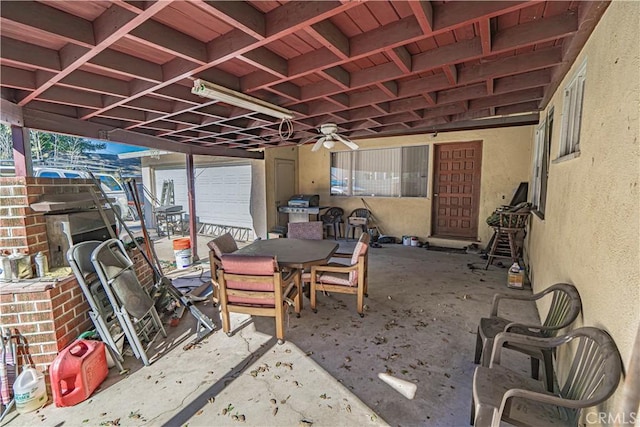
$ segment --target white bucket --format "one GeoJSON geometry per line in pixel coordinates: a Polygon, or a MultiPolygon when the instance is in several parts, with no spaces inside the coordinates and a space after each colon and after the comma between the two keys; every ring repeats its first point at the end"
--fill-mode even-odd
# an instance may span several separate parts
{"type": "Polygon", "coordinates": [[[26,368],[16,379],[13,386],[16,409],[19,413],[26,413],[34,411],[44,406],[48,400],[44,376],[33,368],[26,368]]]}
{"type": "Polygon", "coordinates": [[[412,236],[411,239],[411,245],[412,247],[416,247],[419,246],[420,243],[418,237],[414,236],[412,236]]]}
{"type": "Polygon", "coordinates": [[[176,261],[176,269],[183,269],[189,267],[192,263],[192,252],[189,238],[183,238],[179,239],[175,239],[173,242],[174,253],[176,261]]]}
{"type": "Polygon", "coordinates": [[[411,240],[412,236],[403,236],[402,239],[403,245],[406,246],[410,246],[411,244],[411,240]]]}

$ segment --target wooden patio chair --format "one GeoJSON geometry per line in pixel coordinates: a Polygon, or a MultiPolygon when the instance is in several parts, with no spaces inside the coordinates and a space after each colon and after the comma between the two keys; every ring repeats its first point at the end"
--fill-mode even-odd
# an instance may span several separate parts
{"type": "Polygon", "coordinates": [[[226,233],[206,243],[210,250],[209,251],[209,256],[212,290],[212,298],[214,305],[218,303],[219,297],[219,285],[217,279],[217,271],[221,266],[221,259],[222,255],[232,253],[238,250],[238,247],[236,241],[230,233],[226,233]]]}
{"type": "Polygon", "coordinates": [[[289,305],[293,305],[298,318],[302,308],[300,272],[296,270],[281,272],[274,257],[268,257],[233,254],[222,255],[221,262],[222,268],[218,270],[218,277],[220,296],[221,314],[224,332],[230,336],[230,312],[253,315],[275,317],[276,335],[279,344],[284,343],[284,319],[286,310],[289,305]]]}
{"type": "MultiPolygon", "coordinates": [[[[353,294],[357,295],[357,311],[360,317],[364,317],[364,297],[368,295],[368,279],[367,275],[368,265],[368,250],[370,238],[368,233],[363,233],[355,247],[352,255],[346,254],[350,259],[350,265],[332,263],[322,266],[312,266],[311,271],[310,304],[313,311],[316,313],[317,291],[353,294]]],[[[341,254],[334,255],[340,257],[341,254]]]]}
{"type": "Polygon", "coordinates": [[[303,239],[314,240],[323,240],[324,236],[324,229],[322,221],[313,221],[307,222],[288,223],[287,238],[303,239]]]}
{"type": "MultiPolygon", "coordinates": [[[[581,300],[577,289],[572,285],[564,283],[557,283],[539,293],[531,295],[518,295],[498,294],[494,295],[490,317],[481,319],[478,327],[474,363],[480,363],[484,366],[488,366],[494,339],[499,332],[510,332],[528,336],[543,337],[551,337],[556,335],[558,331],[567,327],[577,318],[581,310],[581,300]],[[537,301],[548,295],[551,299],[550,306],[543,324],[529,324],[517,322],[498,316],[498,307],[501,300],[537,301]]],[[[524,346],[519,344],[509,344],[509,348],[531,356],[531,364],[532,378],[538,379],[539,371],[539,363],[542,359],[544,364],[547,389],[553,391],[553,372],[552,353],[551,349],[524,346]]]]}
{"type": "Polygon", "coordinates": [[[477,366],[473,379],[471,422],[477,427],[490,426],[500,426],[501,421],[520,426],[578,425],[580,408],[594,407],[609,398],[615,391],[620,380],[622,370],[620,356],[614,341],[606,332],[594,327],[582,327],[574,330],[563,336],[548,338],[533,337],[510,333],[501,333],[496,336],[493,352],[489,367],[477,366]],[[502,349],[511,345],[556,349],[563,359],[572,361],[556,394],[546,390],[541,382],[519,374],[500,365],[502,349]]]}

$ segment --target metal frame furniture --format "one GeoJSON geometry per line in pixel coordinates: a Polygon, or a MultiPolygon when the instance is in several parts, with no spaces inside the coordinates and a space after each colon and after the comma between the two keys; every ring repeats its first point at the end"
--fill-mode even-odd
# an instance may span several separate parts
{"type": "Polygon", "coordinates": [[[94,266],[91,261],[91,254],[103,242],[99,241],[86,241],[74,245],[69,249],[66,255],[70,266],[89,305],[89,315],[99,336],[105,344],[119,370],[123,371],[122,363],[124,359],[117,342],[124,339],[124,332],[104,287],[97,274],[94,266]]]}
{"type": "MultiPolygon", "coordinates": [[[[474,362],[478,363],[482,362],[482,366],[488,366],[495,336],[502,332],[510,332],[528,336],[543,337],[551,337],[556,335],[558,331],[567,327],[575,321],[581,310],[581,301],[579,293],[573,285],[564,283],[557,283],[539,293],[531,295],[518,295],[498,294],[494,295],[490,317],[481,319],[477,331],[477,335],[474,362]],[[501,300],[537,301],[541,299],[548,295],[551,300],[545,320],[540,324],[527,324],[513,321],[498,316],[498,307],[501,300]]],[[[552,350],[518,344],[509,344],[509,348],[531,356],[531,364],[532,378],[538,379],[539,371],[539,361],[543,361],[545,369],[546,384],[549,391],[553,390],[553,373],[552,350]]]]}
{"type": "Polygon", "coordinates": [[[151,362],[146,350],[159,334],[166,338],[166,332],[157,312],[153,300],[139,282],[134,270],[134,264],[127,254],[122,241],[115,239],[110,239],[99,244],[91,254],[91,261],[100,280],[128,341],[135,355],[148,367],[151,362]]]}

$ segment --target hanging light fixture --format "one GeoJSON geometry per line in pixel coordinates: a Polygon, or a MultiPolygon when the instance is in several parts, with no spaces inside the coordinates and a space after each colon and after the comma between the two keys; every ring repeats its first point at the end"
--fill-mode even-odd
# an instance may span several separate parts
{"type": "Polygon", "coordinates": [[[247,95],[201,79],[195,79],[191,92],[199,96],[220,101],[231,105],[267,115],[283,120],[291,120],[294,116],[292,111],[283,108],[256,98],[247,95]]]}

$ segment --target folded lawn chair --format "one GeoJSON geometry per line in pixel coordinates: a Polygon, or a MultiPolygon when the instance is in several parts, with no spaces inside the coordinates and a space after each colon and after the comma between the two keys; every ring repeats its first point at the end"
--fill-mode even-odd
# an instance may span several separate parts
{"type": "Polygon", "coordinates": [[[91,254],[91,261],[101,282],[123,330],[136,356],[142,360],[145,365],[150,365],[150,360],[146,351],[158,334],[167,335],[163,325],[155,308],[153,300],[139,282],[135,273],[133,263],[127,254],[122,242],[116,239],[110,239],[97,246],[91,254]]]}
{"type": "Polygon", "coordinates": [[[97,241],[85,241],[72,246],[67,253],[67,258],[86,299],[90,307],[89,315],[100,337],[105,344],[119,370],[123,371],[122,361],[124,360],[117,342],[124,338],[124,333],[117,317],[115,311],[91,261],[91,253],[103,242],[97,241]]]}

